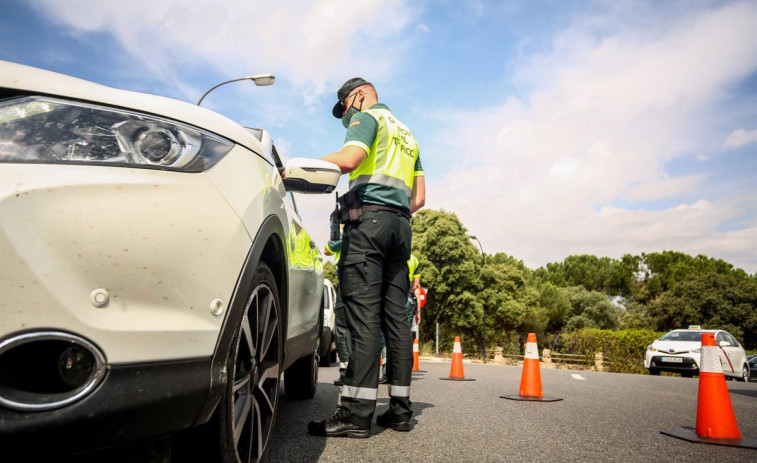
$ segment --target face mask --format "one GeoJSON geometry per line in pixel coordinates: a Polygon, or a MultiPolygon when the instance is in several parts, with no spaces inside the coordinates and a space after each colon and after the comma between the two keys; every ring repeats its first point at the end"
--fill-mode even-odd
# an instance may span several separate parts
{"type": "Polygon", "coordinates": [[[342,117],[341,119],[342,123],[345,128],[348,128],[349,126],[350,121],[353,116],[360,112],[356,108],[352,107],[350,107],[347,111],[342,117]]]}

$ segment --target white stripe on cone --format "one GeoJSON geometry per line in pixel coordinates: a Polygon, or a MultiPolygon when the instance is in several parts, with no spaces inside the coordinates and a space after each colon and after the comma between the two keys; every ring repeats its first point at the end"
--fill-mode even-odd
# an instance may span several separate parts
{"type": "Polygon", "coordinates": [[[723,374],[723,368],[720,360],[719,349],[717,346],[702,346],[701,351],[700,372],[709,373],[718,373],[723,374]]]}
{"type": "Polygon", "coordinates": [[[460,342],[455,342],[454,345],[453,350],[453,354],[456,353],[462,353],[461,346],[460,342]]]}
{"type": "Polygon", "coordinates": [[[537,343],[531,342],[527,342],[526,346],[526,350],[524,358],[527,359],[534,359],[538,360],[539,359],[537,343]]]}

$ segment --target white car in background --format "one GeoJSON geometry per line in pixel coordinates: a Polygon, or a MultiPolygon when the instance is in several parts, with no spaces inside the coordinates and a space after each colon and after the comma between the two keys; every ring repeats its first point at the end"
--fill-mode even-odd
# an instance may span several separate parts
{"type": "Polygon", "coordinates": [[[749,368],[745,350],[731,334],[722,330],[704,330],[694,327],[689,329],[677,329],[667,333],[647,347],[645,355],[644,364],[651,375],[659,375],[661,371],[679,373],[684,377],[691,377],[698,374],[701,355],[701,333],[713,333],[718,347],[724,375],[746,381],[749,376],[749,368]]]}
{"type": "Polygon", "coordinates": [[[291,160],[285,169],[267,131],[246,128],[210,110],[176,100],[115,89],[47,71],[0,61],[0,316],[0,444],[8,456],[16,446],[31,462],[43,451],[65,461],[67,453],[86,456],[90,451],[168,437],[171,456],[181,461],[258,461],[264,457],[273,429],[282,380],[286,397],[311,398],[317,388],[317,348],[323,314],[323,269],[319,249],[303,227],[291,191],[331,193],[339,179],[339,168],[319,160],[291,160]]]}
{"type": "Polygon", "coordinates": [[[330,280],[324,278],[324,289],[323,296],[324,300],[323,323],[323,327],[321,333],[320,346],[319,353],[321,366],[329,366],[336,361],[335,334],[335,314],[334,309],[336,302],[336,292],[330,280]]]}

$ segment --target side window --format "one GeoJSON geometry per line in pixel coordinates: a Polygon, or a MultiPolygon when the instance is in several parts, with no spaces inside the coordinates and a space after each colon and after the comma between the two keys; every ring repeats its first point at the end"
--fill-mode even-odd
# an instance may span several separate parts
{"type": "Polygon", "coordinates": [[[724,333],[725,337],[725,340],[731,343],[731,346],[736,347],[740,346],[739,345],[738,341],[731,335],[728,333],[724,333]]]}
{"type": "Polygon", "coordinates": [[[730,343],[729,338],[728,340],[723,332],[719,332],[716,336],[716,344],[719,346],[722,341],[725,341],[730,343]]]}

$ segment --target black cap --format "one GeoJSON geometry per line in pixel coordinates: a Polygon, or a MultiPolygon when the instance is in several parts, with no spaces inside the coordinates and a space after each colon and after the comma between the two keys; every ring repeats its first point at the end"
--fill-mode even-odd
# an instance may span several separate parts
{"type": "Polygon", "coordinates": [[[336,119],[341,119],[343,112],[343,107],[342,102],[350,93],[354,89],[363,85],[371,84],[362,78],[356,77],[346,81],[338,91],[337,93],[338,101],[334,106],[332,110],[332,114],[336,119]]]}

